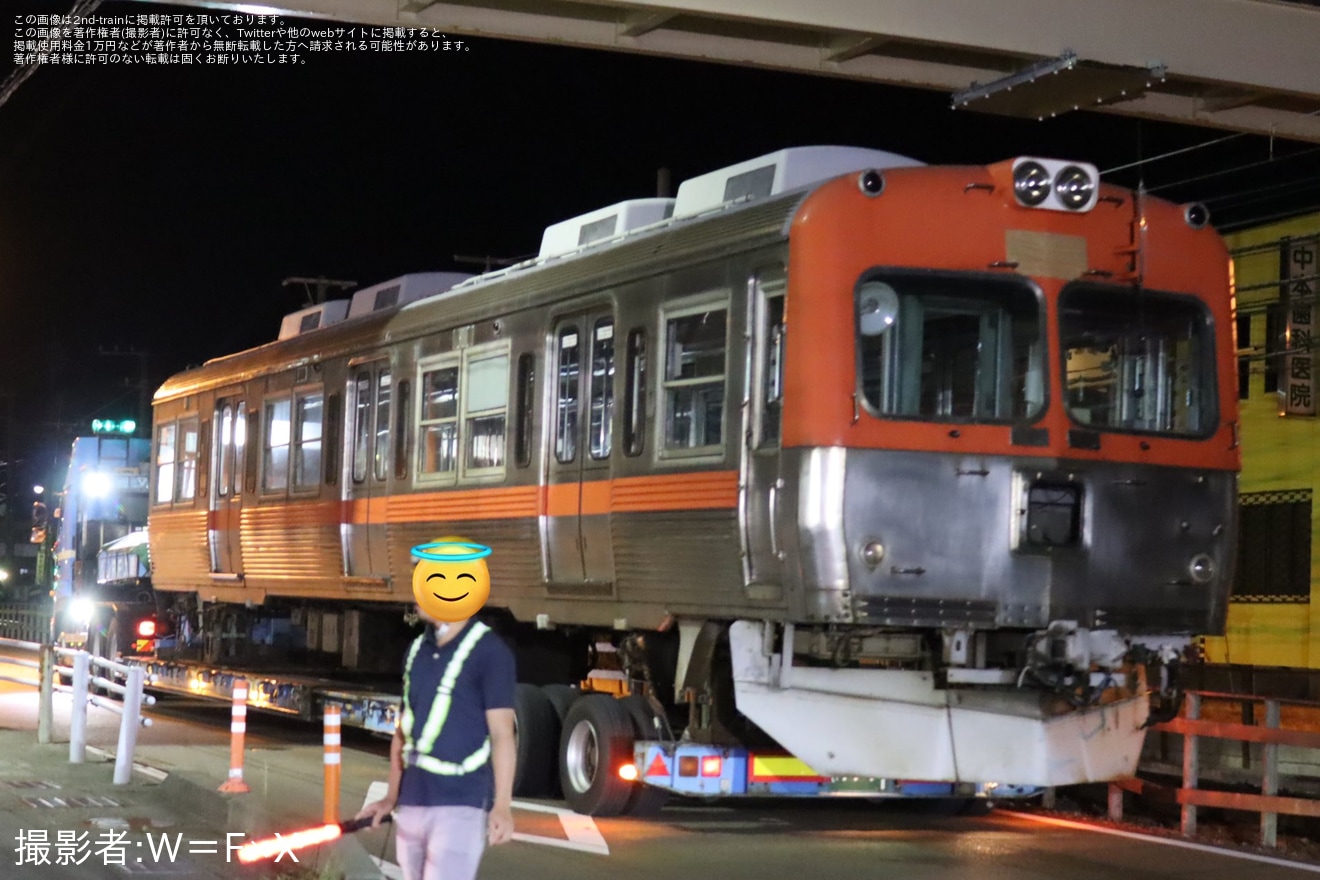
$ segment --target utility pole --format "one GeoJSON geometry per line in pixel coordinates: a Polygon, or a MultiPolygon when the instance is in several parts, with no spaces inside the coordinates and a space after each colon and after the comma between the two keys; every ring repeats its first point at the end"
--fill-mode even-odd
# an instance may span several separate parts
{"type": "Polygon", "coordinates": [[[323,304],[326,300],[328,291],[332,288],[337,289],[350,289],[357,286],[357,282],[350,280],[329,279],[323,276],[313,278],[305,277],[291,277],[283,280],[282,286],[286,287],[296,284],[302,284],[309,301],[307,306],[323,304]]]}

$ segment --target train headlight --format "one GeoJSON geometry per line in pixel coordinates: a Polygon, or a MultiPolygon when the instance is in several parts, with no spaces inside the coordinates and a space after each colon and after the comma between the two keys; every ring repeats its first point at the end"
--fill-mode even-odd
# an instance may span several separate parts
{"type": "Polygon", "coordinates": [[[1216,574],[1216,568],[1213,560],[1208,554],[1198,554],[1189,561],[1188,570],[1193,581],[1198,584],[1205,584],[1210,582],[1216,574]]]}
{"type": "Polygon", "coordinates": [[[1019,202],[1030,207],[1040,206],[1049,195],[1051,182],[1049,172],[1039,162],[1028,160],[1022,162],[1015,167],[1013,173],[1014,192],[1019,202]]]}
{"type": "Polygon", "coordinates": [[[1090,163],[1035,157],[1019,157],[1009,162],[990,167],[992,178],[1002,184],[1007,173],[1016,202],[1023,207],[1071,213],[1083,213],[1091,210],[1097,204],[1100,177],[1098,169],[1090,163]]]}
{"type": "Polygon", "coordinates": [[[1071,210],[1080,210],[1090,203],[1094,192],[1095,181],[1086,170],[1077,165],[1068,165],[1055,175],[1054,186],[1055,192],[1062,205],[1071,210]]]}

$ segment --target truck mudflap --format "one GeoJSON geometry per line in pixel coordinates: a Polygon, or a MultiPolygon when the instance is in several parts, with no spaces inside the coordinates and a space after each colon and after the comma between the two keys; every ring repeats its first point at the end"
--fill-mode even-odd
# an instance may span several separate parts
{"type": "Polygon", "coordinates": [[[652,741],[638,741],[633,749],[638,782],[684,795],[711,797],[753,796],[804,797],[931,798],[1026,798],[1041,793],[1039,787],[997,782],[969,783],[933,782],[848,776],[832,777],[821,775],[800,759],[785,753],[753,752],[742,748],[713,746],[691,743],[672,744],[652,741]]]}

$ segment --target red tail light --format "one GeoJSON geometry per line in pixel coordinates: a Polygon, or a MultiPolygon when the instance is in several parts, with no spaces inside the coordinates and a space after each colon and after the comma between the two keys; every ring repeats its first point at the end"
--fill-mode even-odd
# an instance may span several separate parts
{"type": "Polygon", "coordinates": [[[722,760],[720,756],[708,756],[702,758],[701,765],[701,775],[704,777],[720,777],[722,770],[722,760]]]}
{"type": "Polygon", "coordinates": [[[137,633],[140,638],[153,638],[156,632],[156,624],[154,620],[149,619],[140,621],[137,626],[137,633]]]}

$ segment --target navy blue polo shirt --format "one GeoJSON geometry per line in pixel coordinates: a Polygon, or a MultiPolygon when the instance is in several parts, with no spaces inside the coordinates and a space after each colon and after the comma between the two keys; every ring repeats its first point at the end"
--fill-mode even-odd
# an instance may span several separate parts
{"type": "MultiPolygon", "coordinates": [[[[513,708],[516,679],[514,654],[494,631],[487,631],[479,640],[465,661],[455,685],[449,714],[431,753],[441,760],[458,763],[479,750],[489,733],[485,712],[491,709],[513,708]]],[[[490,810],[494,799],[493,764],[489,761],[472,773],[458,776],[433,774],[419,767],[407,767],[405,753],[405,765],[397,803],[401,806],[470,806],[490,810]]],[[[428,625],[424,634],[425,639],[413,662],[410,675],[409,700],[413,715],[412,742],[416,742],[424,728],[445,670],[473,623],[470,623],[444,646],[436,646],[434,626],[428,625]]]]}

